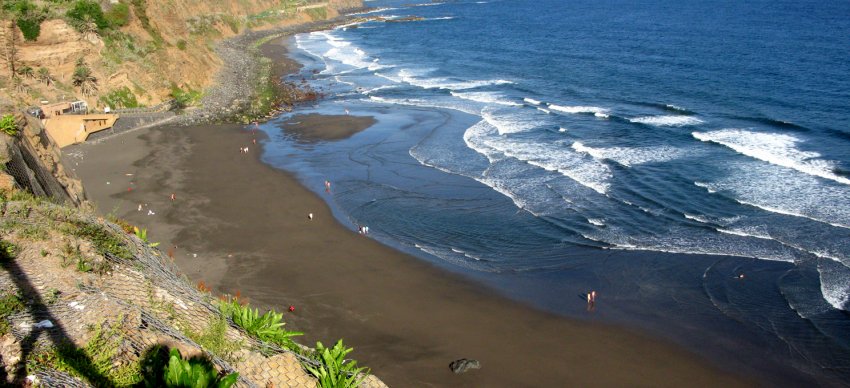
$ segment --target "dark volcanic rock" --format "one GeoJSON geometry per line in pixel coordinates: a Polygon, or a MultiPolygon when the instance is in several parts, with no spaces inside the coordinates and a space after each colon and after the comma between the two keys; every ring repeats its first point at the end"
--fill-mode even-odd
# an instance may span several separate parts
{"type": "Polygon", "coordinates": [[[458,374],[463,373],[471,369],[480,369],[480,362],[476,360],[462,358],[464,359],[459,359],[454,361],[449,364],[449,367],[453,372],[458,374]]]}

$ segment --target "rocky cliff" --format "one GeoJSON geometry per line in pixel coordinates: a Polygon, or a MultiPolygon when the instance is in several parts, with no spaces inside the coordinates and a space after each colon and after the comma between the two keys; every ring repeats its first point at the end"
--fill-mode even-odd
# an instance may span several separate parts
{"type": "Polygon", "coordinates": [[[102,2],[101,7],[107,12],[118,4],[130,4],[126,25],[84,32],[70,26],[63,7],[52,10],[51,18],[40,22],[41,31],[36,40],[28,42],[13,20],[0,20],[0,100],[5,99],[16,105],[35,105],[41,100],[53,101],[76,98],[85,99],[91,107],[103,107],[109,103],[134,101],[143,105],[153,105],[172,97],[175,92],[201,92],[209,86],[222,63],[214,49],[216,42],[249,31],[262,30],[336,17],[341,11],[363,6],[360,0],[297,1],[293,0],[187,1],[158,0],[134,0],[125,2],[102,2]],[[96,82],[96,90],[86,91],[73,84],[73,74],[80,58],[89,67],[96,82]]]}

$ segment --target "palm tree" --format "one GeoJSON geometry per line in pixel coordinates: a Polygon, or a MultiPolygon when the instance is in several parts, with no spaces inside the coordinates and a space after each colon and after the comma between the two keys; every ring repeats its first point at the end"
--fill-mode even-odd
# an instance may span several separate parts
{"type": "Polygon", "coordinates": [[[49,86],[53,81],[53,80],[52,76],[47,68],[41,67],[40,67],[37,72],[37,77],[39,81],[43,82],[47,85],[49,86]]]}
{"type": "Polygon", "coordinates": [[[33,78],[35,74],[33,68],[27,65],[25,65],[17,69],[17,73],[25,78],[33,78]]]}
{"type": "Polygon", "coordinates": [[[87,96],[94,94],[98,89],[97,82],[97,78],[93,75],[91,70],[81,57],[78,61],[72,77],[73,85],[79,87],[81,92],[82,93],[87,96]]]}

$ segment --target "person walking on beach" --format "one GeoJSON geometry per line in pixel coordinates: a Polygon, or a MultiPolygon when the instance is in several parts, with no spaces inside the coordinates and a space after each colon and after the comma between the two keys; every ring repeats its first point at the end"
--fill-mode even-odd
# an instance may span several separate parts
{"type": "Polygon", "coordinates": [[[171,193],[170,198],[170,200],[173,202],[174,201],[176,197],[175,193],[171,193]]]}
{"type": "Polygon", "coordinates": [[[311,220],[313,219],[313,213],[308,213],[308,219],[311,220]]]}
{"type": "Polygon", "coordinates": [[[596,292],[595,290],[591,290],[591,291],[587,293],[587,311],[593,311],[595,308],[596,292]]]}
{"type": "Polygon", "coordinates": [[[331,188],[331,184],[330,181],[326,180],[325,179],[325,184],[326,192],[329,193],[331,188]]]}

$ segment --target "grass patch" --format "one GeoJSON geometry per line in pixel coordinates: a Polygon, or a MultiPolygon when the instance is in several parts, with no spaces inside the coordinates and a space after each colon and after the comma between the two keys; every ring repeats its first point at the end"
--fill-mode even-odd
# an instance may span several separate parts
{"type": "Polygon", "coordinates": [[[19,250],[17,246],[10,242],[4,240],[0,240],[0,260],[4,261],[8,261],[12,260],[16,257],[19,250]]]}
{"type": "Polygon", "coordinates": [[[41,241],[46,240],[49,236],[49,232],[41,225],[32,224],[25,226],[19,230],[18,235],[22,238],[29,239],[27,240],[41,241]]]}
{"type": "Polygon", "coordinates": [[[107,106],[114,108],[136,108],[141,106],[138,102],[134,93],[127,87],[122,87],[111,91],[99,98],[100,102],[107,106]]]}
{"type": "MultiPolygon", "coordinates": [[[[142,381],[141,371],[138,363],[133,363],[122,365],[116,365],[115,359],[124,337],[121,331],[121,324],[117,322],[111,325],[102,324],[97,327],[91,340],[81,349],[69,344],[64,344],[37,352],[27,362],[27,373],[31,374],[42,369],[49,368],[65,372],[73,376],[79,377],[96,387],[123,387],[134,386],[142,381]]],[[[119,321],[123,320],[123,316],[119,321]]]]}
{"type": "Polygon", "coordinates": [[[92,243],[99,254],[106,255],[111,255],[126,260],[133,258],[133,254],[123,241],[112,233],[104,229],[101,225],[74,220],[67,223],[70,226],[68,231],[71,235],[88,240],[92,243]]]}
{"type": "Polygon", "coordinates": [[[205,349],[219,357],[229,362],[236,362],[236,354],[242,347],[242,342],[234,342],[226,337],[227,322],[222,316],[218,316],[210,322],[208,326],[203,330],[199,332],[192,331],[191,329],[186,329],[186,335],[205,349]]]}
{"type": "Polygon", "coordinates": [[[189,88],[185,90],[172,83],[171,88],[170,96],[174,99],[176,104],[178,108],[181,108],[193,105],[199,101],[202,96],[202,92],[200,91],[189,88]]]}
{"type": "Polygon", "coordinates": [[[26,309],[20,296],[17,293],[7,292],[0,296],[0,336],[7,334],[10,329],[10,324],[7,319],[10,315],[26,309]]]}

